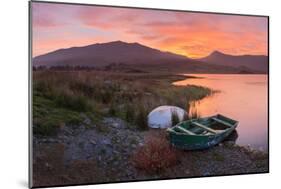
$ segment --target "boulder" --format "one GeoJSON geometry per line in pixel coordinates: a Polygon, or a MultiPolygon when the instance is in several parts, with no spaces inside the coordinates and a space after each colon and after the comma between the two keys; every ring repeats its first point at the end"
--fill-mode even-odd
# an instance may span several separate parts
{"type": "Polygon", "coordinates": [[[188,114],[187,113],[184,109],[174,106],[159,106],[150,112],[148,116],[148,126],[151,128],[167,128],[172,126],[172,114],[175,113],[177,114],[180,121],[181,121],[184,119],[184,115],[188,114]]]}

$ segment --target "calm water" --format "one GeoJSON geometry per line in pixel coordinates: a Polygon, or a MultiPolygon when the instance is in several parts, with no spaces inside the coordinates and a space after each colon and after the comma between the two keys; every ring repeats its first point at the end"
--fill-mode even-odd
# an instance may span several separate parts
{"type": "Polygon", "coordinates": [[[188,79],[172,83],[175,85],[185,85],[190,84],[208,87],[220,91],[220,92],[208,97],[194,103],[191,111],[197,111],[200,116],[208,116],[220,113],[230,117],[239,121],[239,124],[237,128],[238,136],[236,143],[242,145],[249,145],[253,148],[267,150],[268,132],[268,100],[267,75],[261,75],[217,74],[192,74],[192,76],[203,77],[202,79],[188,79]]]}

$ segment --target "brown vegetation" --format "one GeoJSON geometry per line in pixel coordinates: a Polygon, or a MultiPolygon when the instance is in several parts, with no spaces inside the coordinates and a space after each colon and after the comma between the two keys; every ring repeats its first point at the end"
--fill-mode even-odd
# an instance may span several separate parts
{"type": "Polygon", "coordinates": [[[180,87],[172,86],[171,82],[176,80],[183,79],[183,76],[172,75],[160,73],[159,74],[141,73],[136,74],[126,73],[95,71],[46,71],[34,71],[33,76],[33,105],[34,133],[42,135],[54,135],[60,125],[79,125],[82,121],[80,114],[83,113],[93,118],[94,116],[94,122],[98,122],[98,117],[111,116],[118,117],[126,121],[140,130],[144,130],[147,128],[146,117],[149,112],[156,107],[162,105],[175,105],[188,110],[191,101],[200,99],[212,93],[212,90],[202,87],[194,86],[180,87]]]}
{"type": "Polygon", "coordinates": [[[146,137],[145,144],[136,151],[133,156],[132,159],[136,168],[143,170],[146,172],[150,173],[159,172],[172,166],[178,163],[178,153],[175,149],[171,147],[168,141],[165,136],[165,133],[161,133],[157,135],[156,136],[151,134],[146,137]]]}

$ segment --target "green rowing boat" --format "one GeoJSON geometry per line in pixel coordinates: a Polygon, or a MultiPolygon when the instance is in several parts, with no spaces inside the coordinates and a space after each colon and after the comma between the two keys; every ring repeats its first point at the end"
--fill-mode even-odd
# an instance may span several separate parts
{"type": "Polygon", "coordinates": [[[171,144],[177,148],[187,150],[192,150],[205,149],[214,146],[222,141],[234,131],[239,122],[219,114],[214,116],[190,120],[181,122],[176,125],[172,127],[167,129],[167,131],[169,134],[171,144]]]}

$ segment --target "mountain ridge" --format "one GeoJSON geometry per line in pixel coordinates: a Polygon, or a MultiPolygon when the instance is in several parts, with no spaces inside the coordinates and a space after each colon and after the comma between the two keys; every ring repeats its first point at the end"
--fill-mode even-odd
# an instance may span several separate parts
{"type": "Polygon", "coordinates": [[[198,60],[198,61],[216,65],[221,65],[244,69],[246,71],[264,72],[267,73],[268,71],[268,56],[264,55],[251,55],[247,54],[243,55],[230,55],[216,50],[211,53],[207,56],[196,60],[198,60]]]}
{"type": "Polygon", "coordinates": [[[49,67],[58,66],[77,66],[98,67],[102,67],[113,64],[140,65],[164,65],[168,67],[178,66],[179,70],[183,68],[187,68],[191,71],[205,70],[204,66],[205,66],[211,69],[215,69],[220,68],[222,73],[225,68],[229,72],[232,68],[235,73],[240,71],[247,72],[261,72],[268,73],[268,68],[267,56],[259,55],[229,55],[218,51],[214,51],[207,56],[199,59],[193,59],[186,56],[176,54],[168,51],[164,51],[146,46],[137,42],[129,43],[121,41],[112,41],[112,42],[92,44],[80,47],[74,47],[59,49],[33,58],[33,66],[45,66],[49,67]],[[250,62],[258,61],[257,65],[250,62]]]}
{"type": "Polygon", "coordinates": [[[161,51],[153,48],[147,47],[138,43],[127,43],[120,41],[112,41],[114,42],[102,43],[98,43],[85,46],[81,47],[73,47],[64,49],[60,49],[50,52],[46,54],[40,55],[33,58],[35,65],[56,66],[62,64],[72,65],[76,66],[80,65],[87,66],[92,66],[107,65],[113,63],[131,63],[145,64],[153,62],[167,60],[165,61],[174,60],[183,60],[188,59],[187,57],[180,55],[174,53],[161,51]],[[76,64],[74,60],[78,62],[76,64]]]}

